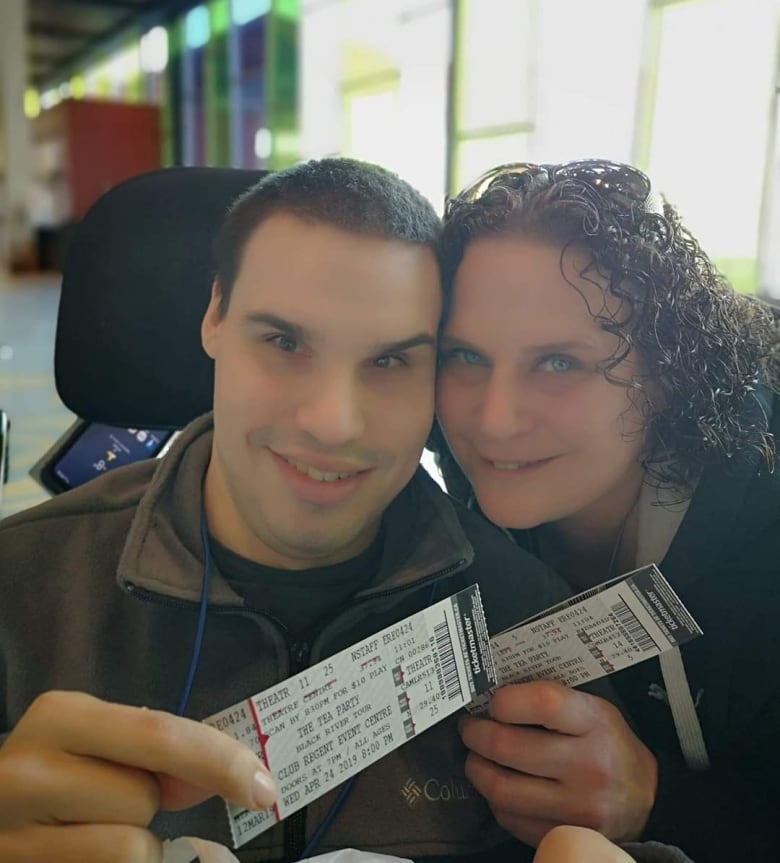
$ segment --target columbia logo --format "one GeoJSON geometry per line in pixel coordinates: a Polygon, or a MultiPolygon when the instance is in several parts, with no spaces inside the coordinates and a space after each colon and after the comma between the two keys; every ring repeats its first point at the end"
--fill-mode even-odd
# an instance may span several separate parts
{"type": "Polygon", "coordinates": [[[414,779],[409,778],[404,784],[400,792],[410,807],[414,806],[423,794],[423,789],[416,783],[414,779]]]}

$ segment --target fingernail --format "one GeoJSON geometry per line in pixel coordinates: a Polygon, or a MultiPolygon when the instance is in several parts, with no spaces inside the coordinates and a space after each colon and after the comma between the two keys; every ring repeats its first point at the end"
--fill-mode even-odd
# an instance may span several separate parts
{"type": "Polygon", "coordinates": [[[268,808],[276,801],[277,795],[277,790],[275,784],[269,774],[259,769],[253,776],[252,785],[252,798],[257,808],[262,809],[268,808]]]}

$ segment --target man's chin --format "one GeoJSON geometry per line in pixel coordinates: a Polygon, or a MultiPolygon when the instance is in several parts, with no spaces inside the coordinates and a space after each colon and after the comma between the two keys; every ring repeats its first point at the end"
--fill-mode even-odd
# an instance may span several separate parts
{"type": "Polygon", "coordinates": [[[278,557],[288,561],[281,566],[298,570],[333,565],[353,558],[366,549],[377,535],[382,516],[377,516],[375,520],[367,521],[364,517],[346,524],[343,520],[317,518],[314,524],[303,514],[299,512],[277,525],[267,524],[254,533],[258,539],[278,557]]]}

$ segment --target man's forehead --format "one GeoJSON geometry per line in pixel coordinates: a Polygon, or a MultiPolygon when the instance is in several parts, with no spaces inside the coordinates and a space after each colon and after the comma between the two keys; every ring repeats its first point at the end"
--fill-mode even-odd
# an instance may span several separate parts
{"type": "Polygon", "coordinates": [[[432,246],[374,232],[365,232],[319,219],[303,217],[291,212],[281,210],[268,215],[249,233],[243,248],[242,263],[262,264],[263,260],[279,264],[299,265],[306,258],[300,254],[291,256],[286,253],[293,249],[317,248],[322,256],[333,250],[333,257],[344,260],[344,256],[337,253],[335,249],[349,248],[362,257],[370,260],[378,253],[384,258],[393,258],[399,260],[419,260],[424,258],[436,263],[436,256],[432,246]]]}
{"type": "MultiPolygon", "coordinates": [[[[270,297],[294,304],[296,293],[313,301],[381,302],[381,307],[413,304],[418,297],[422,299],[433,291],[440,294],[438,267],[433,250],[425,245],[367,235],[356,234],[321,223],[310,223],[291,217],[292,221],[262,224],[249,238],[243,254],[236,281],[239,291],[257,298],[270,297]]],[[[280,214],[272,219],[287,220],[287,214],[280,214]]]]}
{"type": "Polygon", "coordinates": [[[428,246],[351,233],[322,223],[305,221],[285,213],[277,213],[257,229],[248,243],[234,287],[230,307],[248,328],[269,328],[271,318],[285,322],[287,330],[309,343],[342,339],[360,351],[415,338],[421,333],[435,335],[441,306],[441,290],[435,256],[428,246]]]}

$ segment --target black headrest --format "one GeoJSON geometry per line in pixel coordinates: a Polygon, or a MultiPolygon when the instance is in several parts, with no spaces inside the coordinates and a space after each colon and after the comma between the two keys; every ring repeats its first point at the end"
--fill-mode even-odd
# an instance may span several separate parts
{"type": "Polygon", "coordinates": [[[76,230],[65,261],[56,335],[55,372],[57,389],[65,405],[80,417],[109,425],[154,428],[179,428],[212,406],[213,365],[200,346],[200,322],[208,302],[213,275],[212,242],[217,229],[232,201],[264,175],[263,171],[210,168],[170,168],[136,177],[110,190],[92,207],[76,230]]]}

